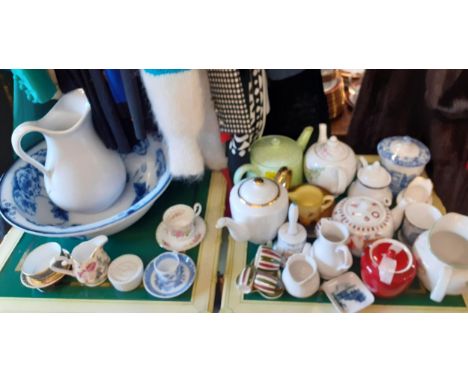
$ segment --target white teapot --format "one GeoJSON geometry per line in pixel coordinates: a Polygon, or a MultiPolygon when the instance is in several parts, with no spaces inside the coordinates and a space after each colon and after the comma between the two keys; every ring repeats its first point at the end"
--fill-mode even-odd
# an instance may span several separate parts
{"type": "Polygon", "coordinates": [[[333,210],[332,219],[345,224],[350,232],[350,237],[347,244],[353,255],[361,257],[363,249],[369,244],[381,238],[391,238],[400,225],[403,219],[404,210],[407,204],[406,200],[402,201],[391,210],[378,200],[363,196],[356,196],[342,199],[333,210]]]}
{"type": "Polygon", "coordinates": [[[269,179],[260,177],[246,179],[236,184],[231,190],[229,199],[232,218],[221,218],[217,221],[216,228],[220,228],[227,227],[232,237],[237,241],[250,241],[257,244],[264,244],[274,239],[281,225],[285,222],[288,211],[289,202],[287,190],[284,187],[269,179]]]}
{"type": "Polygon", "coordinates": [[[357,166],[357,161],[354,151],[347,145],[340,141],[334,136],[327,138],[326,124],[319,124],[319,136],[318,141],[307,150],[304,161],[304,172],[308,183],[322,187],[336,195],[343,193],[354,178],[357,166]]]}
{"type": "Polygon", "coordinates": [[[363,156],[359,156],[362,166],[357,173],[357,180],[354,181],[349,188],[348,192],[348,196],[367,196],[380,201],[386,206],[390,207],[392,203],[392,198],[393,196],[390,188],[391,176],[385,168],[377,161],[369,165],[367,161],[363,156]]]}

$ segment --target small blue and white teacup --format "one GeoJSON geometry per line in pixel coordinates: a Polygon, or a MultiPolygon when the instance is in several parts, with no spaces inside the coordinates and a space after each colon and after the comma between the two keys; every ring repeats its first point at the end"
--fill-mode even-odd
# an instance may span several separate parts
{"type": "Polygon", "coordinates": [[[153,263],[154,268],[157,275],[161,280],[167,281],[171,281],[175,280],[179,272],[180,267],[181,267],[179,254],[176,252],[165,252],[157,256],[153,263]]]}
{"type": "Polygon", "coordinates": [[[406,188],[411,181],[423,172],[426,165],[431,158],[429,149],[421,142],[409,136],[394,136],[383,139],[378,143],[377,150],[380,158],[380,162],[391,175],[392,179],[390,186],[392,192],[395,197],[402,189],[406,188]]]}

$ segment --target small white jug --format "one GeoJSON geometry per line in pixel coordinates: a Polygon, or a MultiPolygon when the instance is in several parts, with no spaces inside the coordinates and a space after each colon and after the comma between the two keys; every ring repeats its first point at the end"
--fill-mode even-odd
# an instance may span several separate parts
{"type": "Polygon", "coordinates": [[[321,219],[317,229],[318,239],[314,242],[311,253],[316,261],[320,275],[327,280],[335,277],[347,271],[352,266],[352,256],[350,251],[346,244],[349,238],[349,233],[348,229],[344,224],[327,219],[321,219]]]}

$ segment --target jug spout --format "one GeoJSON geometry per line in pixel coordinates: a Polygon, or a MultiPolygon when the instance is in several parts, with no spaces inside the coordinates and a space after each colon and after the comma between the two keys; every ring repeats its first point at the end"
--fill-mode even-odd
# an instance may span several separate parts
{"type": "Polygon", "coordinates": [[[302,151],[304,151],[312,135],[313,131],[314,130],[312,126],[309,126],[305,128],[304,129],[297,140],[298,145],[301,147],[302,151]]]}
{"type": "Polygon", "coordinates": [[[90,244],[91,243],[97,247],[95,248],[102,247],[108,242],[108,237],[104,235],[99,235],[90,240],[90,244]]]}
{"type": "Polygon", "coordinates": [[[324,123],[320,123],[319,126],[319,134],[318,143],[326,143],[328,139],[327,134],[327,125],[324,123]]]}
{"type": "Polygon", "coordinates": [[[249,241],[249,233],[247,227],[234,221],[233,219],[229,218],[221,218],[217,221],[216,228],[220,229],[226,226],[231,236],[232,236],[235,241],[249,241]]]}

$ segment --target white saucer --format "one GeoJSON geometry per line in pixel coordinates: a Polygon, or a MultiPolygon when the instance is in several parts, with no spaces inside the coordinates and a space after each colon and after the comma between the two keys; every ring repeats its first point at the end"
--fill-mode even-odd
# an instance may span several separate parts
{"type": "Polygon", "coordinates": [[[154,262],[169,254],[163,253],[151,261],[146,268],[143,277],[143,283],[147,292],[153,296],[158,298],[167,299],[179,296],[190,288],[195,279],[196,267],[192,259],[184,254],[178,254],[181,266],[178,271],[176,279],[170,281],[160,280],[155,270],[154,262]]]}
{"type": "Polygon", "coordinates": [[[156,239],[160,247],[172,251],[181,252],[186,251],[198,245],[204,239],[206,232],[206,225],[203,219],[199,216],[196,216],[194,223],[194,231],[192,236],[188,238],[177,238],[170,234],[164,222],[161,222],[157,228],[156,233],[156,239]]]}

